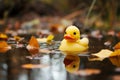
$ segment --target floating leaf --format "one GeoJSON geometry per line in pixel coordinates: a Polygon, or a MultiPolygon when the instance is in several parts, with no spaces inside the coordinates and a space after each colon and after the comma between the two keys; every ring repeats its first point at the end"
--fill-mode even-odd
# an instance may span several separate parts
{"type": "Polygon", "coordinates": [[[115,66],[120,67],[120,48],[119,50],[115,50],[110,56],[110,58],[109,58],[113,65],[117,65],[115,66]]]}
{"type": "Polygon", "coordinates": [[[27,47],[27,48],[31,54],[35,54],[39,52],[39,48],[40,48],[39,44],[37,40],[34,36],[32,36],[27,47]]]}
{"type": "Polygon", "coordinates": [[[108,58],[111,54],[112,53],[114,52],[112,51],[107,49],[103,49],[97,53],[95,53],[91,54],[91,57],[89,57],[90,62],[91,61],[98,60],[102,61],[103,59],[108,58]]]}
{"type": "Polygon", "coordinates": [[[120,42],[118,42],[114,47],[115,51],[117,49],[120,49],[120,42]]]}

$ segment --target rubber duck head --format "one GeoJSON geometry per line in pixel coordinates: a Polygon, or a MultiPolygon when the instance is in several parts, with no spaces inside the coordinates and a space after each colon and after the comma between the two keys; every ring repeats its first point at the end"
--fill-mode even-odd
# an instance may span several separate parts
{"type": "Polygon", "coordinates": [[[80,39],[80,33],[79,29],[75,26],[71,26],[67,27],[67,29],[65,30],[64,39],[66,39],[68,41],[75,41],[79,39],[80,39]]]}

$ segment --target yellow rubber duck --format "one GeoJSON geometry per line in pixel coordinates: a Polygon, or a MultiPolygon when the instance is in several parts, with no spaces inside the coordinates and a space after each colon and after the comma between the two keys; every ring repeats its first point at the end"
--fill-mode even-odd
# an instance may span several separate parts
{"type": "Polygon", "coordinates": [[[88,45],[89,41],[88,38],[84,38],[80,39],[80,33],[79,29],[75,26],[71,26],[67,27],[67,28],[65,32],[64,37],[64,38],[61,42],[59,49],[60,50],[64,53],[63,54],[69,55],[73,55],[80,54],[82,52],[86,51],[88,49],[88,45]]]}

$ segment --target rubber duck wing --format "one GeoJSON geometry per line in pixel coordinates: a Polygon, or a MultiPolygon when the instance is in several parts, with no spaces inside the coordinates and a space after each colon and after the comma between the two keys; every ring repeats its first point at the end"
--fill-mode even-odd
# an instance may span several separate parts
{"type": "Polygon", "coordinates": [[[80,44],[84,46],[88,46],[89,41],[88,38],[82,38],[79,42],[80,44]]]}

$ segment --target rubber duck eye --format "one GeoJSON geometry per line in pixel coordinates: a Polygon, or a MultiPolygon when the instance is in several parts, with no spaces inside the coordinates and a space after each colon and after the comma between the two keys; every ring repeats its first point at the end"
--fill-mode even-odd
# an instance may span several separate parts
{"type": "Polygon", "coordinates": [[[76,32],[72,33],[75,35],[76,35],[76,32]]]}
{"type": "Polygon", "coordinates": [[[73,68],[77,67],[75,66],[77,65],[73,65],[73,68]]]}

